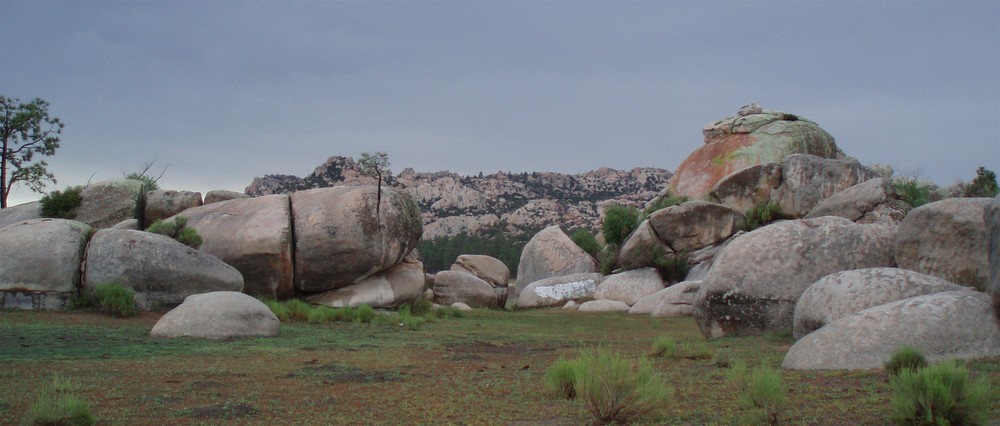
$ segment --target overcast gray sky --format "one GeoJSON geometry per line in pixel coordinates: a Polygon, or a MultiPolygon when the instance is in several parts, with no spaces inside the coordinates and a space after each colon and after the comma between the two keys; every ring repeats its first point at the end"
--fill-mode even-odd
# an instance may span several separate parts
{"type": "MultiPolygon", "coordinates": [[[[395,173],[408,166],[420,171],[450,170],[464,174],[502,170],[580,172],[606,166],[622,169],[645,166],[673,169],[702,143],[701,127],[752,102],[812,119],[833,135],[843,151],[867,164],[880,162],[944,185],[973,178],[978,165],[1000,172],[1000,1],[407,1],[196,1],[0,1],[0,96],[49,100],[51,113],[66,122],[61,148],[49,161],[59,183],[50,189],[118,177],[156,158],[157,169],[168,166],[160,186],[170,189],[242,191],[255,176],[274,173],[306,175],[329,156],[387,151],[395,173]]],[[[23,188],[11,196],[11,205],[39,197],[23,188]]]]}

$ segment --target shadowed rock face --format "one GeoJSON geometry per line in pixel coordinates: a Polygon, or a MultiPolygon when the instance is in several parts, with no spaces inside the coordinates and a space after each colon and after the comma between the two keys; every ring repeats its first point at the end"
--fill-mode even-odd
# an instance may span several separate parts
{"type": "Polygon", "coordinates": [[[832,136],[822,129],[815,123],[787,113],[766,110],[759,113],[730,117],[704,126],[705,145],[697,149],[684,160],[670,179],[669,189],[672,195],[682,195],[694,199],[704,199],[718,182],[728,175],[753,165],[779,162],[789,155],[797,153],[810,154],[825,158],[841,158],[845,156],[837,147],[832,136]]]}
{"type": "Polygon", "coordinates": [[[895,255],[900,267],[940,277],[958,284],[984,289],[990,277],[990,268],[984,211],[992,200],[988,198],[955,198],[941,200],[918,207],[910,211],[899,225],[896,241],[895,255]]]}
{"type": "Polygon", "coordinates": [[[705,337],[714,338],[732,334],[752,334],[764,331],[791,331],[793,323],[794,307],[799,297],[807,287],[823,276],[840,271],[881,266],[893,266],[893,229],[879,225],[860,225],[839,217],[825,217],[814,219],[777,222],[736,238],[719,253],[695,300],[694,316],[705,337]]]}
{"type": "Polygon", "coordinates": [[[996,312],[997,317],[1000,318],[1000,194],[992,200],[992,202],[984,209],[984,221],[986,225],[986,235],[988,239],[989,260],[991,268],[990,279],[987,289],[987,293],[991,294],[994,308],[996,312]]]}

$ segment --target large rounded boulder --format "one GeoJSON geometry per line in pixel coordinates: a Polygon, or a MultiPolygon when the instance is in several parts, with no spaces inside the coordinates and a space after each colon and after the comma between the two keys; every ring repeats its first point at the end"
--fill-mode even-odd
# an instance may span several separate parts
{"type": "Polygon", "coordinates": [[[166,306],[176,306],[190,295],[215,291],[243,291],[244,279],[239,271],[212,255],[189,247],[165,236],[142,231],[104,229],[95,233],[87,249],[84,277],[84,288],[91,289],[102,284],[117,283],[134,290],[137,306],[141,309],[148,310],[166,306]]]}
{"type": "Polygon", "coordinates": [[[40,211],[40,203],[35,201],[14,206],[11,206],[0,210],[0,228],[4,227],[28,220],[37,219],[41,218],[40,211]]]}
{"type": "Polygon", "coordinates": [[[80,222],[60,219],[35,219],[0,228],[0,308],[11,309],[54,310],[63,308],[68,299],[78,291],[81,282],[80,267],[92,228],[80,222]]]}
{"type": "Polygon", "coordinates": [[[693,311],[694,300],[703,281],[684,281],[658,291],[640,299],[629,309],[628,314],[645,314],[653,316],[673,317],[680,316],[690,316],[693,311]]]}
{"type": "Polygon", "coordinates": [[[744,214],[724,205],[702,201],[690,201],[682,204],[668,207],[655,212],[648,219],[657,236],[675,252],[691,252],[724,241],[738,231],[744,219],[744,214]]]}
{"type": "Polygon", "coordinates": [[[409,255],[404,261],[384,271],[364,279],[357,284],[311,295],[306,298],[307,302],[332,307],[357,307],[363,305],[368,305],[374,308],[382,308],[393,309],[414,301],[420,298],[425,288],[425,275],[422,262],[409,255]]]}
{"type": "Polygon", "coordinates": [[[150,332],[152,337],[185,337],[215,339],[223,339],[235,337],[271,337],[279,335],[280,321],[265,304],[245,293],[220,291],[193,295],[186,298],[183,303],[163,315],[150,332]]]}
{"type": "Polygon", "coordinates": [[[984,210],[992,201],[988,198],[955,198],[941,200],[918,207],[910,211],[899,226],[897,234],[895,254],[899,267],[937,276],[958,284],[984,289],[989,279],[990,269],[984,210]]]}
{"type": "Polygon", "coordinates": [[[201,250],[215,256],[240,271],[244,278],[244,292],[251,295],[287,299],[295,293],[292,253],[291,209],[288,195],[280,194],[218,202],[184,210],[180,215],[188,219],[187,226],[196,230],[203,239],[201,250]]]}
{"type": "Polygon", "coordinates": [[[639,299],[664,289],[664,282],[655,268],[641,268],[607,276],[598,287],[594,295],[595,300],[614,300],[626,303],[630,306],[636,303],[639,299]]]}
{"type": "Polygon", "coordinates": [[[768,111],[757,108],[742,111],[737,115],[706,125],[703,130],[705,144],[687,157],[677,168],[669,183],[669,194],[704,200],[716,184],[723,178],[735,172],[754,165],[779,162],[789,155],[797,153],[811,154],[826,158],[841,158],[845,156],[836,145],[833,137],[813,122],[792,114],[776,111],[768,111]]]}
{"type": "Polygon", "coordinates": [[[753,334],[765,331],[791,331],[795,304],[806,288],[820,278],[834,272],[880,266],[893,266],[893,229],[879,225],[860,225],[840,217],[824,217],[814,219],[783,221],[772,224],[735,238],[719,253],[695,300],[694,317],[705,337],[716,338],[731,334],[753,334]]]}
{"type": "Polygon", "coordinates": [[[443,305],[449,305],[460,302],[474,308],[488,308],[497,307],[506,300],[505,296],[502,301],[492,285],[469,272],[448,270],[439,272],[435,277],[434,284],[434,302],[443,305]]]}
{"type": "Polygon", "coordinates": [[[801,338],[789,349],[782,364],[784,368],[807,370],[838,369],[869,369],[881,367],[891,356],[894,351],[903,346],[912,346],[919,350],[931,361],[950,359],[968,359],[1000,356],[1000,330],[988,296],[981,292],[964,289],[915,297],[881,305],[847,316],[801,338]]]}
{"type": "Polygon", "coordinates": [[[291,194],[291,200],[295,237],[295,288],[304,292],[318,292],[349,286],[400,262],[417,245],[422,233],[422,221],[419,207],[410,195],[390,188],[382,188],[381,192],[374,186],[343,186],[302,191],[291,194]]]}
{"type": "Polygon", "coordinates": [[[839,272],[823,277],[807,288],[800,297],[795,307],[793,336],[799,338],[841,318],[868,308],[895,301],[923,295],[964,289],[962,287],[937,277],[909,270],[894,268],[867,268],[855,270],[839,272]]]}
{"type": "Polygon", "coordinates": [[[139,180],[131,179],[117,179],[91,183],[80,192],[81,204],[75,211],[74,219],[99,229],[109,228],[127,219],[139,218],[143,215],[142,205],[144,198],[145,183],[139,180]]]}
{"type": "Polygon", "coordinates": [[[538,280],[557,276],[581,273],[592,273],[597,271],[597,261],[582,249],[567,236],[556,224],[546,228],[538,233],[527,243],[522,251],[519,263],[517,276],[518,280],[515,297],[518,297],[526,286],[538,280]]]}

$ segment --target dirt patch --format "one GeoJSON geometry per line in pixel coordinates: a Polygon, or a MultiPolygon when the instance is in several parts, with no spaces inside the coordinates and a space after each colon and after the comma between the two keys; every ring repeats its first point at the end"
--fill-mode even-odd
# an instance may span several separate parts
{"type": "Polygon", "coordinates": [[[289,378],[312,377],[320,378],[323,384],[364,383],[374,383],[401,382],[403,379],[401,373],[396,371],[378,370],[363,370],[341,364],[333,363],[321,365],[305,367],[288,375],[289,378]]]}
{"type": "Polygon", "coordinates": [[[205,419],[225,419],[229,418],[251,416],[256,414],[257,410],[245,403],[225,403],[201,407],[191,408],[187,417],[205,419]]]}
{"type": "Polygon", "coordinates": [[[195,381],[190,384],[190,388],[197,390],[202,390],[206,389],[222,387],[224,385],[220,382],[209,380],[202,380],[200,381],[195,381]]]}
{"type": "MultiPolygon", "coordinates": [[[[477,340],[469,344],[450,344],[444,345],[448,350],[460,354],[516,354],[520,355],[533,353],[554,351],[554,348],[542,346],[534,346],[522,344],[508,343],[498,345],[477,340]]],[[[462,355],[453,355],[457,357],[462,355]]]]}

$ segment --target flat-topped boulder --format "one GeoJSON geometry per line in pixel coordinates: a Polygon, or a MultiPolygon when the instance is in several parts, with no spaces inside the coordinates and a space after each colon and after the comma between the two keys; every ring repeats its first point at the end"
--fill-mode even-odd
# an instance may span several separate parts
{"type": "Polygon", "coordinates": [[[636,303],[639,299],[663,289],[664,283],[659,273],[654,268],[641,268],[607,276],[599,285],[594,295],[595,300],[615,300],[623,302],[630,306],[636,303]]]}
{"type": "Polygon", "coordinates": [[[157,220],[171,217],[187,209],[202,205],[202,196],[200,192],[168,190],[152,190],[146,192],[145,196],[144,211],[144,223],[151,224],[157,220]]]}
{"type": "Polygon", "coordinates": [[[86,223],[94,228],[100,229],[109,228],[125,220],[133,218],[140,218],[143,213],[141,206],[143,202],[145,186],[144,182],[133,179],[113,179],[90,184],[80,191],[81,204],[75,211],[74,220],[86,223]]]}

